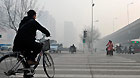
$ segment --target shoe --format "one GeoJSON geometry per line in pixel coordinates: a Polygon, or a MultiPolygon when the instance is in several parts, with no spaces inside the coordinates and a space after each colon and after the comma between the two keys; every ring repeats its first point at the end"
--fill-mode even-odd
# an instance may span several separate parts
{"type": "Polygon", "coordinates": [[[22,59],[18,58],[16,59],[19,61],[22,59]]]}
{"type": "Polygon", "coordinates": [[[29,60],[26,62],[30,65],[35,65],[40,64],[36,61],[29,60]]]}

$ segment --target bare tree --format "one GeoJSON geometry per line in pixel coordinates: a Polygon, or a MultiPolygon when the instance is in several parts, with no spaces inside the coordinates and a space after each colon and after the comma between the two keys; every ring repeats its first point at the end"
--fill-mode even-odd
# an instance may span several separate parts
{"type": "MultiPolygon", "coordinates": [[[[95,44],[92,42],[94,42],[99,39],[100,35],[99,31],[97,29],[93,29],[93,32],[91,32],[91,28],[86,28],[88,29],[84,29],[83,31],[87,31],[87,37],[84,39],[86,40],[85,44],[87,45],[90,50],[92,43],[95,44]],[[92,35],[92,36],[91,37],[91,35],[92,35]]],[[[83,35],[80,35],[81,40],[83,40],[83,35]]]]}
{"type": "Polygon", "coordinates": [[[19,23],[23,18],[28,10],[31,9],[36,9],[36,6],[37,0],[1,0],[0,3],[0,26],[3,27],[7,27],[16,31],[17,33],[17,28],[19,24],[19,23]]]}

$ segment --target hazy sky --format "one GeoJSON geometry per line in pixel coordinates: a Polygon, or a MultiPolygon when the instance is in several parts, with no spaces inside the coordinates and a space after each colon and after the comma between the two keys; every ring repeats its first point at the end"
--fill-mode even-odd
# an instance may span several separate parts
{"type": "MultiPolygon", "coordinates": [[[[95,28],[98,28],[101,33],[101,37],[112,33],[114,28],[114,30],[115,31],[127,25],[127,4],[128,6],[129,14],[129,18],[130,22],[131,22],[139,18],[140,16],[140,0],[93,0],[94,3],[95,3],[94,10],[94,21],[97,20],[99,20],[99,22],[94,22],[95,28]],[[114,22],[114,27],[113,26],[113,20],[114,22]],[[133,4],[129,4],[132,2],[133,2],[133,4]]],[[[64,21],[71,21],[73,22],[76,29],[79,35],[82,31],[83,29],[88,27],[91,26],[91,2],[92,0],[39,0],[38,2],[42,4],[45,4],[45,10],[48,10],[51,15],[56,19],[57,34],[56,34],[58,39],[61,40],[62,38],[61,34],[63,34],[63,32],[62,30],[64,25],[64,21]]],[[[78,37],[80,36],[78,35],[77,35],[78,37]]]]}

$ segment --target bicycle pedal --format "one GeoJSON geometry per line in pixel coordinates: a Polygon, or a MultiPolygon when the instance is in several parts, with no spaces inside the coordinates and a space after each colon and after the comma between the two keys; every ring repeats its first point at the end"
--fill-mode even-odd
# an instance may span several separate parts
{"type": "Polygon", "coordinates": [[[26,68],[25,71],[29,71],[25,74],[30,75],[34,75],[35,73],[35,72],[34,68],[26,68]]]}

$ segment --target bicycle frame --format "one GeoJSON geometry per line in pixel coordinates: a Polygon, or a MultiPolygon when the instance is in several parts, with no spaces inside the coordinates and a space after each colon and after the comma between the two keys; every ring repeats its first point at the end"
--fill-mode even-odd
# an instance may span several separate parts
{"type": "MultiPolygon", "coordinates": [[[[5,72],[5,75],[10,76],[10,75],[14,75],[14,73],[25,73],[23,72],[27,70],[30,71],[34,71],[37,67],[39,64],[34,66],[32,69],[31,66],[26,63],[25,63],[26,61],[26,59],[25,58],[20,56],[21,55],[16,54],[18,59],[20,60],[7,72],[5,72]],[[25,66],[26,67],[22,69],[18,69],[18,68],[23,61],[25,64],[25,66]]],[[[45,51],[42,50],[39,54],[37,58],[37,61],[40,62],[41,58],[41,57],[45,51]]]]}
{"type": "MultiPolygon", "coordinates": [[[[39,63],[41,59],[41,55],[42,56],[44,52],[42,51],[41,51],[38,56],[37,60],[39,63]]],[[[34,69],[36,69],[39,64],[38,64],[34,66],[34,69]]]]}
{"type": "MultiPolygon", "coordinates": [[[[25,73],[23,72],[27,70],[30,71],[34,71],[37,67],[39,64],[38,64],[33,67],[32,67],[26,63],[25,64],[25,68],[21,69],[18,69],[18,67],[22,62],[21,61],[27,62],[25,61],[27,60],[23,57],[19,59],[21,60],[20,61],[16,63],[18,64],[16,65],[11,69],[15,68],[14,72],[17,73],[25,73]],[[20,63],[19,64],[19,62],[20,62],[20,63]]],[[[41,58],[42,54],[43,56],[44,51],[42,50],[39,54],[37,58],[37,61],[40,62],[41,58]]],[[[20,56],[19,54],[18,57],[20,56]]]]}
{"type": "MultiPolygon", "coordinates": [[[[49,46],[50,46],[49,39],[45,41],[43,41],[43,37],[40,41],[39,39],[39,42],[45,42],[47,44],[43,45],[41,52],[40,52],[38,57],[37,60],[39,63],[41,59],[41,57],[44,53],[44,52],[49,50],[51,48],[47,46],[49,46]],[[47,47],[47,50],[46,48],[47,47]]],[[[34,68],[35,70],[38,65],[35,65],[34,68]]]]}
{"type": "MultiPolygon", "coordinates": [[[[23,56],[22,59],[21,57],[19,63],[18,61],[16,65],[14,65],[14,67],[10,70],[14,69],[17,69],[19,65],[23,62],[20,61],[25,61],[26,63],[26,61],[23,56]]],[[[40,62],[42,56],[45,51],[42,50],[39,54],[37,58],[37,61],[40,62]]],[[[33,69],[34,71],[38,66],[40,64],[38,64],[34,66],[33,69]]],[[[26,65],[25,68],[30,68],[30,65],[26,64],[24,65],[26,65]]],[[[18,71],[17,70],[14,72],[18,73],[18,71]]],[[[18,56],[19,58],[19,55],[18,56]]]]}
{"type": "MultiPolygon", "coordinates": [[[[24,73],[24,71],[22,71],[19,69],[19,67],[21,64],[24,64],[23,66],[25,66],[25,60],[24,57],[21,56],[19,53],[13,53],[11,54],[11,53],[10,54],[4,55],[4,57],[2,58],[9,57],[9,56],[13,56],[13,57],[17,58],[18,61],[12,66],[11,69],[8,70],[7,72],[4,72],[6,76],[7,75],[7,76],[15,75],[16,73],[24,73]],[[15,56],[16,56],[16,57],[15,56]]],[[[6,65],[6,62],[12,62],[13,60],[10,60],[10,61],[5,61],[5,65],[6,65]]]]}
{"type": "MultiPolygon", "coordinates": [[[[27,62],[26,56],[25,58],[24,55],[23,56],[19,50],[19,52],[15,52],[11,54],[8,54],[4,55],[4,59],[10,56],[10,55],[16,58],[17,62],[12,66],[13,67],[9,69],[8,72],[3,72],[6,73],[4,74],[8,76],[15,75],[17,74],[15,73],[24,73],[24,76],[28,76],[27,73],[27,71],[32,72],[30,74],[34,73],[34,71],[38,66],[39,64],[32,66],[30,66],[27,62]],[[20,68],[21,63],[23,65],[23,69],[22,67],[20,68]]],[[[41,42],[41,40],[38,42],[43,43],[44,42],[44,44],[41,51],[37,57],[37,61],[40,62],[41,58],[41,56],[44,56],[46,50],[47,52],[50,48],[50,46],[49,39],[44,41],[43,40],[41,42]]],[[[51,65],[50,61],[49,62],[51,65]]],[[[48,60],[48,57],[47,58],[48,60]]]]}

